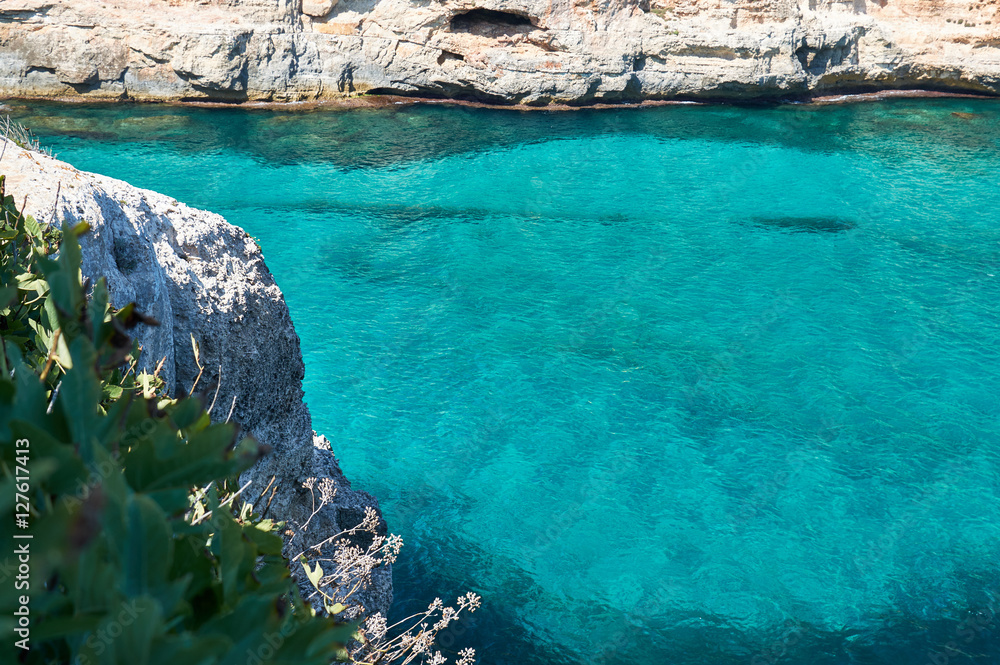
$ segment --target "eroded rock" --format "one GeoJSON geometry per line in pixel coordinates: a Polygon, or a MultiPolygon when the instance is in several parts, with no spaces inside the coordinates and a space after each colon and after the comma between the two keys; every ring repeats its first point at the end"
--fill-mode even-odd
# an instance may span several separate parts
{"type": "Polygon", "coordinates": [[[324,17],[332,11],[338,0],[302,0],[301,10],[303,14],[313,17],[324,17]]]}
{"type": "Polygon", "coordinates": [[[4,0],[0,5],[0,94],[53,97],[290,101],[328,99],[366,92],[462,97],[505,103],[544,104],[682,98],[759,98],[899,87],[916,87],[1000,94],[1000,0],[933,3],[916,0],[738,0],[717,3],[683,0],[438,0],[416,3],[406,0],[234,0],[219,4],[188,0],[81,0],[59,3],[43,0],[4,0]]]}

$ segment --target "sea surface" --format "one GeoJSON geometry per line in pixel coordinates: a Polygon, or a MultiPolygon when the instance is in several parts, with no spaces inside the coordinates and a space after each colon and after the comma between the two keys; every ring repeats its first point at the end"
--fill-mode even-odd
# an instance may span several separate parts
{"type": "Polygon", "coordinates": [[[473,645],[484,665],[983,665],[1000,663],[1000,101],[894,100],[841,106],[691,106],[571,112],[525,112],[424,105],[362,110],[262,111],[119,105],[97,106],[8,102],[8,110],[67,162],[216,211],[257,238],[304,342],[306,395],[317,430],[328,435],[349,479],[380,498],[391,529],[407,543],[394,570],[398,616],[472,589],[484,596],[484,609],[443,636],[446,654],[473,645]]]}

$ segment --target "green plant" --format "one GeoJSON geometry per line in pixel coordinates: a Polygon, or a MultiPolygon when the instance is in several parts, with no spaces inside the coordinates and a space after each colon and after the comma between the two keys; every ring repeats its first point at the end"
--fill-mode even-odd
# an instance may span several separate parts
{"type": "Polygon", "coordinates": [[[136,324],[154,325],[131,305],[114,312],[103,279],[90,288],[81,283],[79,236],[89,230],[85,222],[58,232],[19,212],[0,178],[0,539],[6,551],[0,552],[0,662],[144,665],[148,663],[326,663],[343,656],[355,626],[315,615],[300,598],[281,553],[282,543],[271,522],[260,520],[235,501],[232,480],[266,451],[251,439],[241,439],[235,425],[212,424],[199,398],[168,399],[157,376],[138,370],[138,350],[126,332],[136,324]]]}
{"type": "Polygon", "coordinates": [[[2,131],[2,138],[10,140],[21,148],[41,153],[50,156],[54,156],[50,150],[41,147],[38,141],[34,136],[29,129],[11,119],[10,116],[5,116],[0,127],[2,131]]]}

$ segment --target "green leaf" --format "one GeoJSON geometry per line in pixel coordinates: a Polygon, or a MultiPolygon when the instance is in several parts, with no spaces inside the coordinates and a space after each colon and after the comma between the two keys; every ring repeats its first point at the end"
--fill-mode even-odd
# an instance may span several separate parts
{"type": "Polygon", "coordinates": [[[173,545],[170,527],[167,522],[165,514],[156,502],[144,495],[134,495],[127,500],[127,525],[128,541],[125,545],[125,581],[124,590],[127,595],[133,598],[160,590],[167,583],[167,574],[171,567],[173,545]]]}
{"type": "MultiPolygon", "coordinates": [[[[148,665],[156,641],[165,631],[160,603],[152,597],[143,596],[129,599],[121,604],[119,610],[113,617],[121,627],[121,633],[113,642],[116,660],[121,665],[148,665]]],[[[108,634],[112,634],[109,629],[108,634]]]]}
{"type": "MultiPolygon", "coordinates": [[[[151,654],[151,665],[175,665],[179,663],[194,665],[211,665],[218,662],[232,645],[231,641],[219,636],[193,636],[188,632],[179,637],[171,635],[157,642],[156,650],[151,654]]],[[[244,665],[249,665],[253,662],[248,659],[244,665]]]]}
{"type": "Polygon", "coordinates": [[[212,522],[216,528],[216,534],[213,539],[212,550],[219,558],[225,604],[230,607],[235,606],[240,595],[240,590],[244,583],[244,577],[250,573],[256,560],[256,551],[248,541],[244,540],[242,529],[222,508],[217,508],[213,510],[212,522]]]}
{"type": "Polygon", "coordinates": [[[33,273],[24,273],[16,276],[17,285],[20,290],[34,293],[40,296],[45,295],[48,290],[48,285],[45,279],[33,273]]]}
{"type": "Polygon", "coordinates": [[[52,269],[48,265],[44,273],[49,284],[52,297],[55,305],[63,314],[71,319],[75,319],[84,300],[84,296],[80,280],[80,268],[82,260],[79,242],[64,242],[60,250],[57,269],[52,269]]]}
{"type": "Polygon", "coordinates": [[[167,515],[175,515],[188,509],[189,505],[189,494],[187,489],[179,488],[163,490],[149,492],[148,496],[156,502],[167,515]]]}
{"type": "Polygon", "coordinates": [[[204,408],[199,399],[192,398],[182,400],[177,403],[176,407],[172,409],[170,415],[176,427],[183,430],[187,428],[196,422],[204,412],[204,408]]]}
{"type": "MultiPolygon", "coordinates": [[[[92,228],[89,222],[85,221],[81,221],[71,227],[70,230],[74,236],[79,237],[89,232],[92,228]]],[[[66,233],[64,225],[64,234],[66,233]]]]}
{"type": "Polygon", "coordinates": [[[165,458],[157,454],[155,442],[161,440],[170,444],[176,435],[158,439],[157,434],[171,432],[161,420],[155,426],[154,430],[132,447],[126,457],[127,474],[132,485],[138,490],[149,491],[173,488],[188,488],[195,485],[203,485],[216,478],[229,476],[241,470],[237,462],[229,453],[236,430],[230,425],[216,425],[192,436],[186,444],[171,445],[172,456],[165,458]]]}
{"type": "Polygon", "coordinates": [[[42,478],[37,479],[46,490],[56,495],[72,495],[78,493],[81,487],[85,487],[88,474],[86,467],[72,448],[61,442],[48,431],[28,422],[19,420],[10,422],[12,437],[27,439],[31,442],[30,448],[32,460],[36,465],[44,462],[56,465],[42,484],[42,478]]]}
{"type": "Polygon", "coordinates": [[[98,614],[89,614],[85,613],[72,616],[51,618],[41,622],[33,629],[31,635],[32,641],[40,643],[72,635],[91,631],[98,627],[104,615],[98,614]]]}
{"type": "Polygon", "coordinates": [[[93,289],[89,309],[92,328],[91,335],[92,339],[97,340],[101,337],[101,330],[104,326],[105,316],[108,312],[109,296],[106,279],[103,277],[98,280],[93,289]]]}
{"type": "Polygon", "coordinates": [[[189,577],[187,592],[189,597],[200,596],[204,590],[212,587],[217,581],[214,566],[214,562],[206,545],[206,536],[207,526],[203,526],[197,530],[200,532],[176,537],[175,544],[173,567],[171,571],[171,577],[178,577],[184,575],[189,577]]]}
{"type": "Polygon", "coordinates": [[[298,663],[305,661],[321,660],[327,662],[335,659],[337,654],[352,637],[356,629],[356,624],[336,623],[330,620],[318,617],[311,621],[300,623],[284,642],[274,660],[285,663],[298,663]]]}
{"type": "Polygon", "coordinates": [[[96,354],[89,340],[81,336],[72,341],[69,351],[73,366],[63,377],[63,384],[58,400],[63,413],[70,424],[75,443],[80,446],[81,453],[85,462],[89,463],[93,461],[93,436],[97,426],[98,415],[97,408],[101,395],[101,385],[93,369],[96,362],[96,354]]]}
{"type": "Polygon", "coordinates": [[[357,623],[334,625],[321,625],[326,622],[313,622],[300,628],[299,638],[308,639],[308,645],[305,650],[305,656],[310,659],[319,657],[325,660],[332,658],[353,636],[357,628],[357,623]]]}
{"type": "Polygon", "coordinates": [[[122,597],[118,590],[120,571],[117,566],[112,563],[113,559],[107,549],[105,540],[98,540],[80,554],[76,568],[66,581],[68,588],[73,590],[71,597],[77,611],[98,614],[104,613],[122,597]]]}
{"type": "Polygon", "coordinates": [[[18,292],[18,288],[15,286],[4,286],[0,288],[0,310],[7,307],[16,299],[18,292]]]}
{"type": "Polygon", "coordinates": [[[24,218],[24,227],[26,232],[38,239],[42,239],[42,226],[31,216],[27,214],[24,218]]]}
{"type": "Polygon", "coordinates": [[[74,363],[72,354],[67,343],[67,335],[61,333],[56,345],[56,350],[57,358],[63,369],[68,370],[72,368],[74,363]]]}
{"type": "Polygon", "coordinates": [[[268,555],[280,555],[283,547],[284,541],[278,536],[266,529],[262,529],[256,524],[249,524],[244,527],[244,533],[256,546],[261,554],[268,555]]]}
{"type": "Polygon", "coordinates": [[[319,562],[317,562],[314,568],[310,568],[307,561],[304,558],[301,563],[306,572],[306,575],[308,579],[317,589],[324,574],[324,572],[319,562]]]}

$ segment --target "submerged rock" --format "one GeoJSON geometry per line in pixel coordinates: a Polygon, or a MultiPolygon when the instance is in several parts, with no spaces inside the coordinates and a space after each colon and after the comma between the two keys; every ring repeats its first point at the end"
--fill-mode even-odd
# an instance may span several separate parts
{"type": "Polygon", "coordinates": [[[943,4],[911,0],[834,2],[830,0],[734,0],[720,3],[689,0],[445,0],[417,3],[404,0],[233,0],[209,3],[201,0],[78,0],[54,3],[49,0],[4,0],[0,5],[0,95],[151,100],[295,101],[338,98],[364,91],[538,105],[556,102],[575,104],[696,97],[719,98],[769,98],[890,88],[922,88],[1000,94],[1000,7],[996,2],[943,4]]]}
{"type": "Polygon", "coordinates": [[[784,217],[762,218],[758,217],[750,219],[751,223],[760,227],[777,229],[795,232],[820,233],[834,233],[846,231],[855,228],[856,224],[848,220],[824,217],[784,217]]]}
{"type": "MultiPolygon", "coordinates": [[[[368,506],[379,510],[374,496],[353,489],[341,471],[327,440],[313,431],[301,384],[304,373],[300,344],[284,300],[253,239],[217,214],[191,208],[168,197],[104,176],[78,171],[72,166],[1,140],[0,173],[7,176],[8,192],[24,203],[26,212],[45,222],[88,220],[93,230],[81,239],[85,277],[106,277],[113,305],[120,307],[132,301],[162,324],[157,327],[141,326],[135,330],[148,372],[163,360],[161,374],[172,394],[189,393],[199,372],[190,340],[199,342],[203,372],[198,387],[213,405],[213,420],[232,420],[273,451],[241,478],[252,483],[242,495],[267,517],[287,522],[298,535],[286,545],[286,555],[293,555],[341,531],[358,526],[368,506]],[[299,528],[312,514],[311,497],[302,484],[307,478],[328,479],[337,490],[333,501],[314,516],[307,532],[299,528]]],[[[391,569],[378,568],[368,588],[355,597],[367,613],[385,612],[392,600],[391,569]]],[[[304,590],[310,590],[300,565],[291,569],[304,590]]]]}

